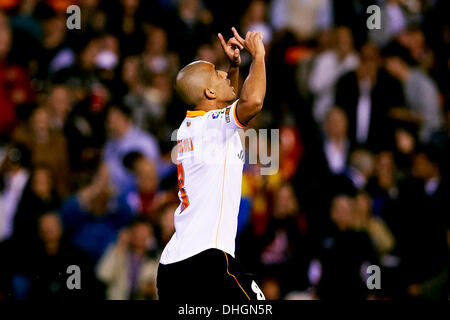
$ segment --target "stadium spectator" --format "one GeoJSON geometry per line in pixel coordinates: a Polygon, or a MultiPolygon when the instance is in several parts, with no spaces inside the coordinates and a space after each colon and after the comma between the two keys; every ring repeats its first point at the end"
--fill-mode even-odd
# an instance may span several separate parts
{"type": "Polygon", "coordinates": [[[448,249],[447,238],[449,206],[444,196],[449,193],[447,180],[441,174],[439,157],[439,152],[430,146],[417,150],[411,169],[412,176],[399,186],[399,197],[392,210],[391,215],[395,215],[395,223],[392,228],[398,244],[397,248],[400,259],[400,266],[402,273],[401,283],[405,286],[403,293],[415,298],[426,299],[441,299],[448,294],[444,284],[448,275],[448,249]]]}
{"type": "Polygon", "coordinates": [[[159,141],[164,141],[168,132],[166,123],[163,121],[170,112],[169,107],[172,102],[171,77],[166,71],[155,73],[151,71],[145,66],[142,58],[133,56],[125,58],[122,73],[122,78],[127,87],[126,93],[123,99],[124,104],[132,109],[132,120],[134,125],[143,130],[148,131],[154,135],[159,141]]]}
{"type": "Polygon", "coordinates": [[[163,114],[160,105],[154,103],[151,98],[152,89],[149,85],[148,75],[146,78],[141,69],[141,64],[139,58],[135,56],[131,56],[126,58],[125,58],[122,70],[122,81],[127,85],[126,92],[127,92],[124,98],[124,104],[132,109],[132,115],[133,123],[139,128],[143,130],[147,130],[151,128],[154,123],[153,119],[159,119],[163,114]]]}
{"type": "Polygon", "coordinates": [[[158,74],[161,73],[168,73],[172,79],[175,76],[178,69],[178,58],[176,54],[168,51],[168,40],[166,31],[162,28],[157,26],[153,26],[148,29],[145,48],[141,56],[144,68],[149,72],[158,74]]]}
{"type": "Polygon", "coordinates": [[[332,4],[330,0],[299,1],[291,0],[272,0],[271,17],[272,24],[276,30],[288,29],[294,33],[299,40],[306,41],[311,40],[320,29],[329,29],[332,24],[332,15],[331,6],[332,4]]]}
{"type": "Polygon", "coordinates": [[[81,15],[84,19],[81,19],[81,29],[86,31],[87,34],[101,33],[106,27],[107,17],[105,12],[100,0],[80,0],[81,15]]]}
{"type": "Polygon", "coordinates": [[[247,9],[242,18],[240,28],[243,34],[245,34],[249,31],[261,32],[265,46],[268,46],[271,42],[273,37],[273,33],[271,25],[267,21],[266,5],[264,1],[258,0],[252,0],[249,5],[247,9]]]}
{"type": "Polygon", "coordinates": [[[336,88],[336,93],[335,104],[344,109],[347,114],[349,123],[349,137],[352,144],[373,150],[381,145],[389,143],[392,138],[387,117],[387,112],[390,107],[397,107],[403,104],[403,97],[401,94],[401,86],[381,68],[379,49],[368,43],[362,46],[359,54],[360,63],[357,69],[342,76],[338,81],[336,88]]]}
{"type": "Polygon", "coordinates": [[[123,165],[122,161],[124,156],[131,151],[136,151],[140,152],[150,160],[154,161],[158,167],[160,163],[160,156],[158,144],[154,137],[147,133],[137,128],[132,124],[131,117],[131,109],[127,107],[112,105],[108,111],[106,121],[110,137],[105,146],[103,153],[103,158],[109,169],[111,180],[115,187],[122,192],[128,191],[135,186],[135,182],[132,176],[127,171],[123,165]]]}
{"type": "Polygon", "coordinates": [[[49,75],[53,75],[62,69],[71,67],[75,62],[75,55],[72,48],[70,48],[67,39],[68,34],[66,24],[66,18],[65,14],[50,12],[48,17],[44,20],[43,25],[42,55],[40,65],[39,74],[39,78],[46,79],[49,75]]]}
{"type": "Polygon", "coordinates": [[[33,165],[38,164],[42,164],[47,166],[51,170],[52,174],[55,178],[55,186],[57,191],[60,196],[66,196],[69,190],[68,184],[70,173],[70,165],[68,157],[66,139],[62,132],[53,130],[50,126],[49,113],[48,109],[44,107],[39,107],[33,110],[27,124],[23,124],[15,128],[11,139],[17,143],[25,145],[31,152],[31,161],[33,165]]]}
{"type": "Polygon", "coordinates": [[[375,216],[380,216],[387,220],[391,217],[382,216],[386,214],[385,209],[390,203],[390,202],[398,197],[398,187],[399,179],[396,166],[394,162],[394,158],[392,152],[386,150],[378,153],[375,159],[375,171],[373,176],[368,180],[367,190],[373,200],[373,208],[375,216]]]}
{"type": "Polygon", "coordinates": [[[16,276],[23,276],[25,280],[21,287],[15,288],[19,291],[28,289],[20,295],[26,294],[26,298],[41,300],[53,299],[57,300],[74,299],[95,299],[102,298],[102,289],[93,272],[93,263],[85,253],[67,243],[64,237],[64,231],[58,214],[54,212],[48,212],[39,217],[38,225],[39,242],[30,245],[32,249],[32,254],[27,257],[20,257],[19,259],[23,267],[33,260],[33,268],[27,268],[23,273],[16,276]],[[78,267],[82,275],[78,281],[82,290],[72,290],[67,286],[68,278],[72,271],[68,272],[70,266],[78,267]]]}
{"type": "Polygon", "coordinates": [[[324,127],[324,132],[323,151],[327,165],[329,171],[334,174],[343,174],[346,169],[351,146],[348,137],[348,122],[346,114],[342,109],[336,108],[332,108],[326,116],[323,127],[324,127]]]}
{"type": "Polygon", "coordinates": [[[210,39],[210,25],[212,21],[211,13],[204,7],[201,0],[181,0],[175,10],[176,11],[171,13],[171,23],[167,25],[168,33],[173,40],[173,48],[178,52],[184,52],[180,57],[180,65],[185,65],[193,60],[198,47],[198,46],[210,39]]]}
{"type": "Polygon", "coordinates": [[[106,298],[110,300],[118,300],[157,299],[156,280],[156,275],[159,259],[156,250],[156,240],[154,237],[153,226],[144,220],[137,220],[132,222],[130,227],[121,230],[116,243],[111,245],[100,260],[97,269],[97,274],[99,279],[107,284],[106,298]]]}
{"type": "Polygon", "coordinates": [[[50,127],[55,130],[63,130],[66,123],[68,114],[72,111],[71,98],[71,93],[68,88],[64,85],[56,85],[52,87],[48,96],[47,102],[49,113],[49,119],[50,127]]]}
{"type": "Polygon", "coordinates": [[[0,174],[1,178],[0,183],[0,210],[2,214],[0,216],[0,242],[9,239],[14,230],[14,219],[30,177],[29,165],[30,157],[28,150],[22,146],[13,146],[13,145],[5,150],[6,155],[0,166],[0,174]]]}
{"type": "Polygon", "coordinates": [[[11,55],[11,51],[13,44],[13,34],[8,17],[4,13],[0,11],[0,115],[0,139],[4,135],[10,133],[16,121],[16,107],[20,104],[31,102],[33,98],[30,83],[26,69],[19,65],[12,62],[11,55]]]}
{"type": "Polygon", "coordinates": [[[354,50],[353,44],[352,33],[348,27],[338,27],[333,32],[336,44],[334,48],[326,51],[320,54],[315,58],[309,79],[309,87],[314,96],[313,114],[315,119],[318,123],[322,123],[326,114],[334,104],[335,90],[335,85],[340,76],[355,69],[359,65],[359,60],[358,56],[354,50]]]}
{"type": "Polygon", "coordinates": [[[294,290],[302,291],[306,289],[309,284],[307,278],[307,268],[309,264],[308,236],[308,227],[305,214],[301,212],[294,193],[292,186],[287,183],[280,186],[275,195],[273,214],[269,221],[265,235],[260,258],[262,264],[265,270],[264,274],[268,274],[278,279],[280,288],[280,295],[283,296],[287,293],[294,290]]]}
{"type": "Polygon", "coordinates": [[[443,122],[443,118],[438,91],[436,84],[427,74],[420,69],[413,67],[411,59],[406,56],[405,49],[401,47],[397,49],[392,49],[392,52],[387,53],[386,62],[385,66],[387,71],[402,83],[406,106],[407,108],[392,110],[392,116],[398,120],[415,123],[419,126],[419,137],[421,142],[430,142],[433,135],[441,129],[443,122]]]}
{"type": "Polygon", "coordinates": [[[337,195],[332,202],[330,215],[334,223],[335,228],[333,232],[323,239],[319,254],[319,258],[321,265],[321,277],[317,289],[317,294],[320,299],[331,300],[349,299],[356,300],[362,300],[366,298],[368,294],[368,289],[363,277],[364,265],[368,265],[375,264],[377,260],[372,244],[367,233],[357,229],[357,218],[354,208],[354,199],[348,195],[337,195]]]}
{"type": "Polygon", "coordinates": [[[76,247],[87,253],[94,262],[100,258],[107,246],[115,240],[120,229],[125,226],[129,222],[133,215],[131,210],[128,205],[115,196],[110,182],[108,168],[102,164],[92,182],[74,195],[67,198],[62,205],[61,210],[61,217],[70,242],[76,247]]]}
{"type": "Polygon", "coordinates": [[[90,96],[93,93],[94,89],[98,89],[100,81],[96,64],[98,56],[101,50],[102,40],[98,37],[91,37],[93,38],[82,39],[81,44],[76,45],[78,46],[80,51],[73,65],[67,67],[59,70],[50,79],[55,83],[65,83],[75,90],[75,98],[77,101],[81,101],[88,98],[88,97],[92,99],[91,103],[93,109],[101,109],[106,101],[102,102],[96,101],[90,96]]]}
{"type": "Polygon", "coordinates": [[[134,212],[143,216],[156,222],[156,211],[158,203],[157,198],[156,200],[159,182],[159,178],[157,174],[155,164],[146,158],[143,154],[136,152],[131,152],[124,157],[124,166],[136,176],[137,188],[125,194],[126,200],[134,212]]]}
{"type": "Polygon", "coordinates": [[[393,235],[383,220],[378,217],[373,216],[372,211],[371,197],[365,192],[361,191],[355,196],[355,229],[360,230],[365,230],[368,234],[372,242],[374,247],[380,255],[388,254],[394,248],[395,242],[393,235]]]}
{"type": "Polygon", "coordinates": [[[14,218],[14,231],[12,240],[18,249],[23,249],[36,241],[38,236],[37,231],[38,220],[41,215],[47,212],[59,209],[60,205],[60,198],[56,191],[55,184],[55,180],[50,168],[44,165],[37,164],[32,168],[30,179],[24,191],[18,206],[16,214],[14,218]]]}
{"type": "Polygon", "coordinates": [[[357,149],[351,153],[350,157],[350,161],[347,175],[350,180],[352,180],[353,185],[359,190],[363,190],[366,186],[369,180],[372,176],[374,171],[375,163],[374,157],[372,153],[366,150],[361,149],[357,149]]]}
{"type": "Polygon", "coordinates": [[[145,41],[145,33],[143,29],[144,18],[141,6],[142,4],[140,0],[121,0],[119,6],[114,6],[111,13],[113,16],[107,21],[106,30],[108,30],[119,38],[120,47],[120,51],[124,57],[137,54],[142,51],[145,41]]]}

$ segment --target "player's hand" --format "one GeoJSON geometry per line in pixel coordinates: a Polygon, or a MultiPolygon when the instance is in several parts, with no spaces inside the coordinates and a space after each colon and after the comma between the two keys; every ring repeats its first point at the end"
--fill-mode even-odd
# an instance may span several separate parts
{"type": "Polygon", "coordinates": [[[227,57],[232,67],[239,67],[239,66],[241,62],[240,54],[240,50],[244,49],[243,45],[239,43],[239,41],[234,37],[230,38],[226,43],[225,40],[221,33],[219,33],[218,36],[219,39],[225,54],[227,57]]]}
{"type": "Polygon", "coordinates": [[[265,50],[263,42],[262,43],[263,38],[262,34],[260,32],[256,32],[252,31],[247,32],[245,39],[242,38],[234,27],[233,26],[232,30],[235,39],[254,57],[258,55],[263,55],[265,54],[265,50]]]}

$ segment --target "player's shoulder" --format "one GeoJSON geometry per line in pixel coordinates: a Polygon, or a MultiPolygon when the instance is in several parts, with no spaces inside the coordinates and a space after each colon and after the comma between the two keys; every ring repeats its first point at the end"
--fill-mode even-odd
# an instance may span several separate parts
{"type": "Polygon", "coordinates": [[[201,114],[203,115],[189,116],[187,115],[185,118],[181,123],[178,129],[177,130],[177,138],[178,140],[184,137],[189,137],[195,135],[200,130],[204,127],[204,123],[203,119],[205,114],[201,114]]]}
{"type": "Polygon", "coordinates": [[[210,120],[214,120],[218,119],[223,118],[223,117],[225,113],[225,109],[227,108],[221,108],[223,109],[218,109],[212,110],[206,113],[204,117],[204,119],[210,120]]]}
{"type": "Polygon", "coordinates": [[[230,115],[232,110],[236,105],[238,101],[239,100],[235,100],[234,102],[227,106],[223,108],[213,110],[209,111],[206,113],[204,118],[213,120],[225,118],[228,119],[230,115]]]}
{"type": "Polygon", "coordinates": [[[181,123],[178,129],[177,130],[177,134],[178,136],[186,133],[191,131],[190,128],[191,130],[192,119],[186,117],[181,123]]]}

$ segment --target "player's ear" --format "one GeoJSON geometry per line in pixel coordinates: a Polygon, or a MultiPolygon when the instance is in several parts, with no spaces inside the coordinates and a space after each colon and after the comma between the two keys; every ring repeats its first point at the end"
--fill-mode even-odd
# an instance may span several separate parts
{"type": "Polygon", "coordinates": [[[207,99],[212,100],[216,99],[216,95],[215,91],[209,88],[206,88],[204,91],[204,93],[207,99]]]}

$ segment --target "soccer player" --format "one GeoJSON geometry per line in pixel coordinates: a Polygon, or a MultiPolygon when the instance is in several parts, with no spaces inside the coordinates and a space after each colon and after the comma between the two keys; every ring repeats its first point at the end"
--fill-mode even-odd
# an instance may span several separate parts
{"type": "Polygon", "coordinates": [[[241,193],[242,175],[244,159],[243,149],[238,130],[244,127],[262,108],[266,87],[265,60],[265,50],[260,32],[248,32],[244,40],[233,27],[234,36],[226,42],[221,34],[218,35],[224,51],[230,62],[228,73],[217,70],[213,64],[202,61],[193,62],[179,71],[176,80],[176,89],[179,94],[190,107],[177,133],[178,147],[177,161],[180,204],[174,214],[175,232],[161,255],[157,282],[159,298],[163,300],[194,301],[239,301],[264,299],[264,295],[250,275],[243,273],[234,257],[237,222],[241,193]],[[253,56],[249,74],[243,85],[239,99],[237,99],[240,58],[240,52],[244,48],[253,56]]]}

